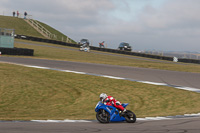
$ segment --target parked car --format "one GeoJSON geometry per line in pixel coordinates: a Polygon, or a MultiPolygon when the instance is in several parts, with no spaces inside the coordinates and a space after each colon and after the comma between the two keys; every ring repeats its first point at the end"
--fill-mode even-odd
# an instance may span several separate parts
{"type": "Polygon", "coordinates": [[[122,42],[122,44],[121,42],[118,48],[120,50],[132,51],[132,48],[129,44],[129,43],[122,42]]]}
{"type": "Polygon", "coordinates": [[[82,39],[77,43],[81,45],[86,44],[88,47],[89,45],[89,40],[87,39],[82,39]]]}

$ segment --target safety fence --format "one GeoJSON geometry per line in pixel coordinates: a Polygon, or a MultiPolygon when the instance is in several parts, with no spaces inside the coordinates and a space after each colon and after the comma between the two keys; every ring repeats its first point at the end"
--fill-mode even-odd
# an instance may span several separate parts
{"type": "Polygon", "coordinates": [[[54,34],[53,34],[39,23],[35,20],[33,19],[24,19],[24,20],[39,32],[44,36],[47,38],[51,39],[55,39],[58,37],[54,34]]]}
{"type": "MultiPolygon", "coordinates": [[[[170,57],[158,55],[147,54],[143,53],[133,52],[125,51],[114,49],[107,48],[103,48],[92,46],[90,46],[90,49],[93,50],[107,52],[122,54],[129,55],[144,57],[149,58],[164,60],[170,61],[174,61],[174,57],[170,57]]],[[[51,43],[61,45],[75,47],[80,47],[80,45],[79,44],[69,43],[64,42],[55,40],[48,39],[35,37],[22,35],[16,35],[15,38],[29,40],[33,41],[42,42],[51,43]]],[[[176,62],[192,63],[199,64],[200,64],[200,60],[190,59],[186,59],[178,58],[176,62]]]]}

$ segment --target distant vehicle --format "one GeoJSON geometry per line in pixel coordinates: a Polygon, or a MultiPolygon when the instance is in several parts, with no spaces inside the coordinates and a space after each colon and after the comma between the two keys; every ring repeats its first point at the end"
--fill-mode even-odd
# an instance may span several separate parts
{"type": "Polygon", "coordinates": [[[89,46],[89,40],[87,39],[81,39],[78,43],[78,44],[83,45],[85,44],[89,46]]]}
{"type": "Polygon", "coordinates": [[[80,48],[79,50],[81,51],[90,52],[90,47],[79,46],[81,47],[80,48]]]}
{"type": "Polygon", "coordinates": [[[118,48],[119,50],[132,51],[132,48],[129,44],[129,43],[122,42],[122,44],[121,42],[118,48]]]}
{"type": "Polygon", "coordinates": [[[80,51],[82,51],[89,52],[90,50],[89,44],[89,40],[87,39],[81,39],[78,44],[80,44],[80,51]]]}

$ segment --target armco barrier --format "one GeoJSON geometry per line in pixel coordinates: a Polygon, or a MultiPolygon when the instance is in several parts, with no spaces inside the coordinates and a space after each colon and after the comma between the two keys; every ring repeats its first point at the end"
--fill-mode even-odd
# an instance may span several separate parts
{"type": "Polygon", "coordinates": [[[178,61],[179,62],[192,63],[200,64],[200,60],[190,59],[183,59],[179,58],[178,61]]]}
{"type": "Polygon", "coordinates": [[[34,50],[32,49],[18,48],[6,48],[0,47],[1,54],[4,55],[22,55],[29,56],[33,56],[34,52],[34,50]]]}
{"type": "MultiPolygon", "coordinates": [[[[91,50],[95,50],[99,51],[115,53],[129,55],[144,57],[149,58],[158,59],[162,60],[173,61],[173,57],[169,57],[165,56],[156,55],[141,53],[126,51],[118,50],[116,49],[102,48],[91,46],[90,47],[91,50]]],[[[75,47],[80,47],[80,45],[78,44],[68,43],[60,41],[48,39],[35,37],[28,36],[22,35],[16,35],[15,38],[28,40],[42,42],[51,43],[61,45],[75,47]]],[[[200,64],[200,60],[190,59],[178,59],[178,62],[191,63],[193,63],[200,64]]]]}

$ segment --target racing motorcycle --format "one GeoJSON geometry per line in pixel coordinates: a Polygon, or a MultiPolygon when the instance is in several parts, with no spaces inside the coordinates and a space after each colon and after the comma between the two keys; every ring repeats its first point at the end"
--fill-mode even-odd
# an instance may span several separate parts
{"type": "MultiPolygon", "coordinates": [[[[113,106],[106,105],[104,104],[100,101],[99,101],[96,106],[95,108],[96,116],[97,120],[101,123],[118,122],[127,121],[125,122],[131,123],[135,123],[136,121],[136,116],[132,111],[128,110],[122,115],[122,111],[120,111],[116,108],[113,106]]],[[[128,105],[128,103],[123,103],[122,105],[125,109],[128,105]]]]}
{"type": "Polygon", "coordinates": [[[80,46],[80,51],[90,52],[90,47],[88,47],[80,46]]]}
{"type": "Polygon", "coordinates": [[[83,45],[81,45],[79,50],[81,51],[90,52],[90,49],[89,44],[88,46],[85,42],[83,45]]]}

